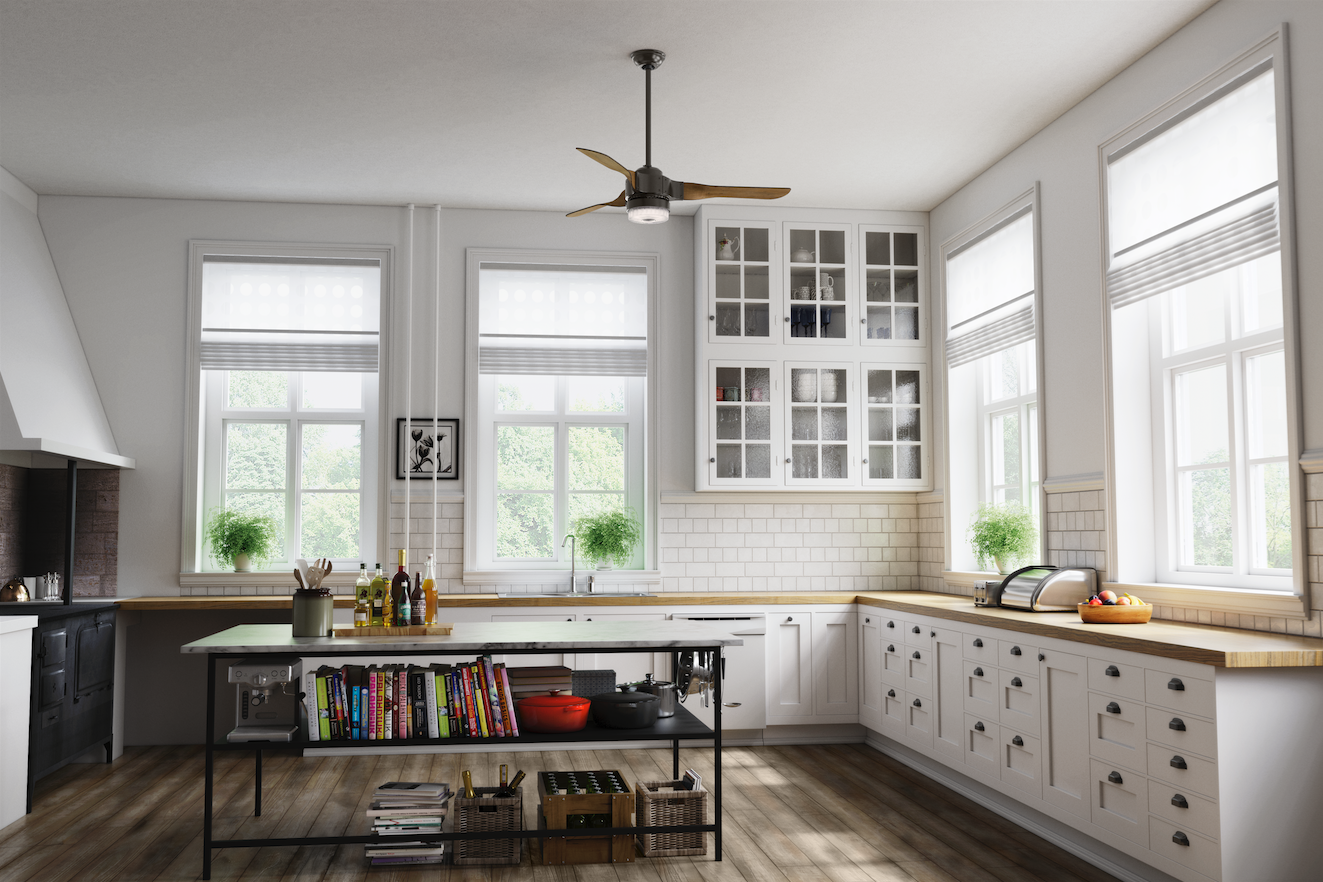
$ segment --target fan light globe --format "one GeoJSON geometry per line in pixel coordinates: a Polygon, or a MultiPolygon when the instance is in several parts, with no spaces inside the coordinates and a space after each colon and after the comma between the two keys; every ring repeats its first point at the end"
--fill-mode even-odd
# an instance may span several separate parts
{"type": "Polygon", "coordinates": [[[632,222],[643,224],[654,224],[667,222],[669,215],[669,208],[662,206],[639,206],[627,208],[628,219],[632,222]]]}

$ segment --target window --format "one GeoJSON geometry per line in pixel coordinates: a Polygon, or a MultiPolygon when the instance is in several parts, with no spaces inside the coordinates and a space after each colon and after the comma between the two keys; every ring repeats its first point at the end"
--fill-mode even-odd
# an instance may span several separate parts
{"type": "Polygon", "coordinates": [[[1040,433],[1037,323],[1036,188],[953,239],[943,247],[942,261],[946,319],[947,451],[948,560],[953,571],[978,571],[991,563],[976,560],[965,539],[965,531],[980,504],[1022,504],[1041,520],[1040,483],[1040,433]]]}
{"type": "MultiPolygon", "coordinates": [[[[469,574],[487,571],[537,571],[570,569],[570,549],[561,547],[576,518],[615,509],[629,510],[646,525],[652,517],[648,500],[649,376],[650,264],[624,258],[538,263],[519,262],[520,255],[470,253],[471,309],[477,314],[476,361],[480,369],[471,381],[470,443],[476,465],[467,475],[471,515],[465,522],[469,574]]],[[[646,538],[626,569],[650,569],[656,555],[646,538]]]]}
{"type": "Polygon", "coordinates": [[[193,501],[186,504],[194,522],[185,526],[184,571],[201,571],[215,567],[199,531],[210,511],[224,509],[270,515],[279,526],[279,548],[266,567],[286,570],[296,558],[326,557],[346,566],[376,557],[379,426],[378,333],[381,309],[382,261],[375,257],[290,257],[237,252],[234,248],[205,248],[194,242],[194,323],[198,374],[197,423],[198,477],[193,501]]]}
{"type": "Polygon", "coordinates": [[[1119,581],[1290,592],[1295,589],[1298,554],[1293,499],[1299,499],[1298,446],[1293,434],[1293,310],[1281,251],[1286,240],[1282,151],[1277,142],[1285,107],[1276,37],[1101,148],[1107,205],[1106,229],[1112,486],[1116,515],[1115,574],[1119,581]]]}

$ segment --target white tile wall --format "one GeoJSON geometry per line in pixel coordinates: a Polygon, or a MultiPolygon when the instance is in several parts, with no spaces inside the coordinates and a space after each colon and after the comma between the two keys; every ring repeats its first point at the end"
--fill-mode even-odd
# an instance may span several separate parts
{"type": "Polygon", "coordinates": [[[940,498],[925,497],[921,496],[918,506],[919,520],[918,540],[919,544],[919,581],[918,588],[925,591],[948,592],[952,590],[944,581],[942,575],[945,565],[944,501],[940,498]]]}
{"type": "Polygon", "coordinates": [[[1097,569],[1101,577],[1106,580],[1107,521],[1105,507],[1105,493],[1100,490],[1078,492],[1048,493],[1046,497],[1047,507],[1047,541],[1048,563],[1057,566],[1083,566],[1097,569]]]}

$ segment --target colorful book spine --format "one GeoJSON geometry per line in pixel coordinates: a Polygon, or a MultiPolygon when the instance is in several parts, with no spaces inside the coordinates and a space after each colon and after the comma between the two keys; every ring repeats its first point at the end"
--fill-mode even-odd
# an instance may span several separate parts
{"type": "Polygon", "coordinates": [[[380,667],[376,673],[378,696],[377,717],[374,723],[376,730],[378,740],[385,740],[385,683],[384,670],[380,667]]]}
{"type": "Polygon", "coordinates": [[[468,725],[468,737],[480,737],[481,733],[478,724],[472,693],[472,681],[467,668],[462,667],[458,675],[459,687],[462,691],[464,706],[464,710],[468,725]]]}
{"type": "Polygon", "coordinates": [[[499,698],[492,661],[489,657],[481,657],[480,662],[480,670],[483,674],[485,686],[485,692],[491,712],[491,726],[496,737],[505,737],[505,728],[503,723],[499,698]]]}
{"type": "Polygon", "coordinates": [[[514,738],[517,734],[514,723],[514,716],[510,702],[510,695],[504,662],[493,666],[503,726],[506,734],[514,738]]]}
{"type": "Polygon", "coordinates": [[[364,722],[364,740],[375,740],[376,736],[375,724],[376,714],[376,687],[375,666],[369,666],[365,672],[365,678],[366,714],[364,722]]]}
{"type": "Polygon", "coordinates": [[[361,696],[359,688],[355,685],[350,685],[350,696],[351,740],[360,740],[361,736],[361,696]]]}
{"type": "Polygon", "coordinates": [[[392,739],[394,735],[394,685],[393,666],[387,666],[383,674],[383,678],[385,686],[385,696],[383,720],[383,726],[386,739],[392,739]]]}
{"type": "Polygon", "coordinates": [[[315,669],[310,669],[304,673],[304,700],[307,719],[307,731],[306,736],[308,741],[320,741],[320,733],[319,716],[317,702],[317,679],[315,669]]]}
{"type": "Polygon", "coordinates": [[[465,677],[470,697],[474,704],[475,725],[475,735],[479,737],[489,737],[486,718],[486,714],[483,709],[482,691],[475,664],[470,664],[465,667],[465,677]]]}
{"type": "Polygon", "coordinates": [[[457,737],[468,737],[467,720],[466,716],[462,711],[462,697],[459,687],[456,671],[452,668],[447,674],[446,678],[449,707],[452,717],[452,725],[457,737]]]}
{"type": "Polygon", "coordinates": [[[326,741],[331,739],[329,701],[327,690],[326,668],[322,668],[317,671],[316,678],[317,706],[317,718],[319,730],[319,740],[326,741]]]}
{"type": "Polygon", "coordinates": [[[436,693],[436,683],[435,672],[430,668],[424,672],[425,705],[427,725],[427,734],[430,739],[440,739],[436,693]]]}
{"type": "Polygon", "coordinates": [[[407,681],[407,666],[399,665],[397,671],[397,700],[396,704],[397,712],[397,734],[400,739],[408,739],[411,735],[411,721],[410,704],[407,681]]]}

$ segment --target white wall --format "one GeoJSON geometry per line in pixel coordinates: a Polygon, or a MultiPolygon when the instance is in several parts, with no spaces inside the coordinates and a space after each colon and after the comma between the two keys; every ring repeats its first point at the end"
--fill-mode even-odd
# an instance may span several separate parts
{"type": "MultiPolygon", "coordinates": [[[[1323,319],[1323,253],[1316,244],[1323,240],[1323,71],[1323,2],[1244,2],[1222,0],[935,208],[930,217],[932,269],[935,279],[941,243],[1040,181],[1046,383],[1041,395],[1046,426],[1046,478],[1101,473],[1104,468],[1104,402],[1102,332],[1102,270],[1098,146],[1109,137],[1224,65],[1283,22],[1288,22],[1296,205],[1297,278],[1301,312],[1304,449],[1323,448],[1323,319]]],[[[935,303],[933,327],[945,327],[939,303],[935,303]]]]}
{"type": "MultiPolygon", "coordinates": [[[[39,215],[79,333],[121,453],[137,458],[137,470],[122,474],[120,495],[119,596],[178,594],[184,436],[187,243],[189,239],[388,245],[396,249],[390,359],[393,364],[390,421],[404,414],[404,349],[407,314],[408,214],[402,207],[386,207],[71,197],[41,197],[39,215]]],[[[661,255],[660,491],[693,489],[692,220],[677,216],[660,228],[636,225],[615,214],[569,219],[547,212],[444,210],[441,214],[440,376],[438,416],[463,418],[464,249],[471,246],[656,252],[661,255]]],[[[436,212],[419,207],[414,217],[413,414],[430,417],[433,409],[435,250],[436,212]]]]}

